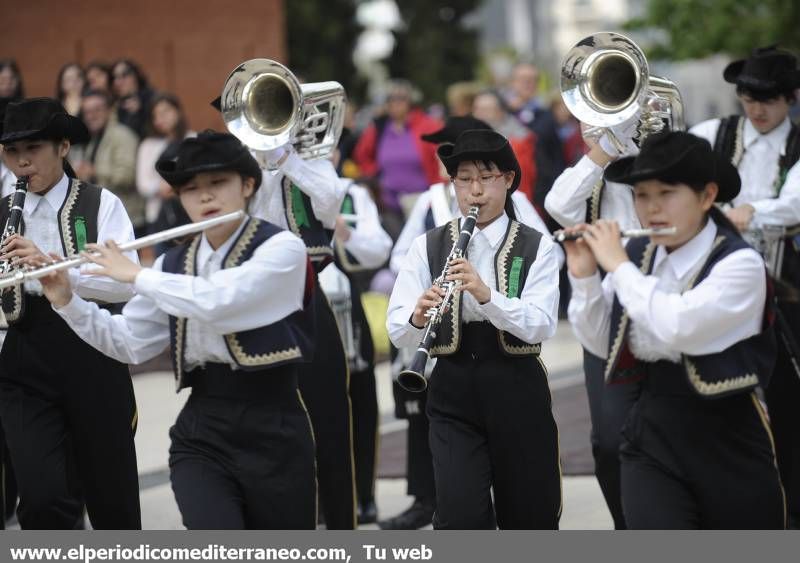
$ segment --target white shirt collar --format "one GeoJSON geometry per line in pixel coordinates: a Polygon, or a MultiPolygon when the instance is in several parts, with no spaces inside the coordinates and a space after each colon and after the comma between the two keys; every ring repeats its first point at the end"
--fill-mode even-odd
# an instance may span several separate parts
{"type": "MultiPolygon", "coordinates": [[[[496,248],[500,243],[505,235],[509,223],[509,219],[505,212],[503,214],[482,230],[476,227],[474,234],[481,232],[493,248],[496,248]]],[[[459,214],[461,220],[465,219],[464,218],[463,214],[459,214]]]]}
{"type": "Polygon", "coordinates": [[[35,210],[43,198],[48,203],[54,211],[58,211],[61,207],[66,197],[69,184],[69,179],[66,174],[62,174],[61,179],[43,196],[32,192],[28,192],[25,199],[24,212],[25,216],[30,216],[35,210]]]}
{"type": "Polygon", "coordinates": [[[710,217],[703,229],[691,239],[679,248],[668,254],[662,244],[657,247],[653,268],[654,272],[662,261],[667,260],[673,271],[678,279],[682,279],[697,263],[707,255],[709,249],[713,244],[718,230],[716,225],[710,217]]]}
{"type": "Polygon", "coordinates": [[[210,258],[212,254],[216,254],[221,259],[226,256],[241,232],[248,220],[244,219],[231,236],[221,245],[215,251],[211,246],[205,234],[203,232],[197,254],[197,264],[199,270],[210,258]]]}
{"type": "Polygon", "coordinates": [[[791,123],[787,115],[782,123],[769,132],[763,135],[757,131],[750,120],[746,118],[743,134],[743,143],[745,150],[758,140],[763,139],[769,144],[773,151],[781,155],[785,155],[785,149],[786,139],[789,133],[791,127],[791,123]]]}

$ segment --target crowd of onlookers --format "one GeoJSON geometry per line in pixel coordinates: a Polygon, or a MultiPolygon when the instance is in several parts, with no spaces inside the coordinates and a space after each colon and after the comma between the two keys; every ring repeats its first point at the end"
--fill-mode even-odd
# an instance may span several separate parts
{"type": "MultiPolygon", "coordinates": [[[[471,115],[489,124],[509,139],[521,164],[522,182],[520,187],[544,217],[543,200],[550,186],[564,167],[578,161],[584,150],[579,124],[564,107],[559,95],[550,99],[539,92],[539,70],[533,64],[519,63],[508,81],[490,85],[471,82],[453,83],[445,93],[447,111],[427,109],[419,91],[407,80],[391,80],[381,104],[357,110],[350,102],[347,125],[340,141],[340,174],[360,179],[372,188],[386,231],[396,239],[416,195],[441,179],[435,145],[421,141],[421,136],[439,128],[445,115],[471,115]]],[[[168,186],[155,171],[154,162],[171,145],[194,133],[176,95],[156,90],[133,60],[120,59],[111,64],[96,60],[84,66],[73,62],[64,65],[57,74],[53,94],[70,114],[82,118],[91,136],[88,143],[71,149],[69,159],[77,178],[105,186],[122,198],[139,235],[171,227],[187,219],[168,186]]],[[[13,59],[0,59],[0,101],[25,97],[22,74],[13,59]]]]}

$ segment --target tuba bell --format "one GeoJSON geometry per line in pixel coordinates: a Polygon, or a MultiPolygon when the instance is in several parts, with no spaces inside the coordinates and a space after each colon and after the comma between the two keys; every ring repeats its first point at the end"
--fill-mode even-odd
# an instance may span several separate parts
{"type": "Polygon", "coordinates": [[[647,61],[641,49],[628,37],[612,32],[601,32],[589,36],[580,41],[567,53],[562,63],[560,84],[562,97],[567,108],[577,119],[591,127],[583,132],[585,137],[598,136],[606,133],[614,144],[621,149],[623,145],[607,128],[622,124],[639,114],[636,141],[640,145],[646,136],[664,129],[685,130],[682,98],[676,85],[666,78],[650,75],[647,61]]]}
{"type": "Polygon", "coordinates": [[[291,143],[300,157],[306,159],[324,158],[336,147],[342,130],[345,114],[345,95],[343,85],[333,81],[305,84],[301,85],[292,72],[282,64],[269,59],[251,59],[240,64],[231,72],[225,83],[220,101],[222,117],[229,131],[253,151],[268,151],[291,143]]]}

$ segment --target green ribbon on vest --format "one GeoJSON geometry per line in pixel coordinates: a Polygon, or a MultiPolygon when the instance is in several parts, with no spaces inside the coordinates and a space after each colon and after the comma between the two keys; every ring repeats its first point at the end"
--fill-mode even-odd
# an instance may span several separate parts
{"type": "MultiPolygon", "coordinates": [[[[348,193],[343,200],[340,212],[345,215],[354,215],[355,213],[352,197],[348,193]]],[[[353,221],[347,221],[348,225],[352,227],[356,223],[353,221]]]]}
{"type": "Polygon", "coordinates": [[[298,228],[305,227],[310,228],[310,223],[305,205],[303,199],[303,195],[299,188],[294,183],[291,186],[291,203],[292,209],[298,228]]]}
{"type": "Polygon", "coordinates": [[[507,298],[515,298],[519,296],[519,290],[520,278],[524,262],[524,257],[515,257],[514,256],[509,274],[509,280],[507,294],[507,298]]]}
{"type": "Polygon", "coordinates": [[[74,228],[76,239],[76,246],[78,253],[84,250],[87,243],[87,234],[85,218],[81,216],[76,216],[74,222],[74,228]]]}

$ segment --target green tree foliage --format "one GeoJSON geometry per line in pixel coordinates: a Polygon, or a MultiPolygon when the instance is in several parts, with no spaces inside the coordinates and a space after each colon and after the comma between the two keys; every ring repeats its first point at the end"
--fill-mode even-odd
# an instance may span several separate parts
{"type": "Polygon", "coordinates": [[[284,5],[286,13],[287,37],[290,69],[308,82],[315,82],[333,80],[340,82],[344,87],[349,97],[359,98],[364,86],[357,75],[352,58],[352,52],[361,29],[355,18],[356,0],[285,0],[284,5]]]}
{"type": "Polygon", "coordinates": [[[648,0],[644,17],[630,21],[625,27],[629,29],[662,31],[665,39],[649,49],[649,54],[655,58],[676,59],[697,58],[716,53],[724,53],[734,56],[746,56],[754,47],[775,44],[794,51],[800,51],[800,0],[648,0]]]}
{"type": "Polygon", "coordinates": [[[388,62],[390,75],[394,78],[406,78],[423,92],[426,101],[444,101],[446,87],[454,82],[473,79],[478,59],[477,31],[463,26],[463,19],[480,5],[482,0],[398,0],[398,5],[405,25],[404,29],[396,33],[397,45],[388,62]]]}

